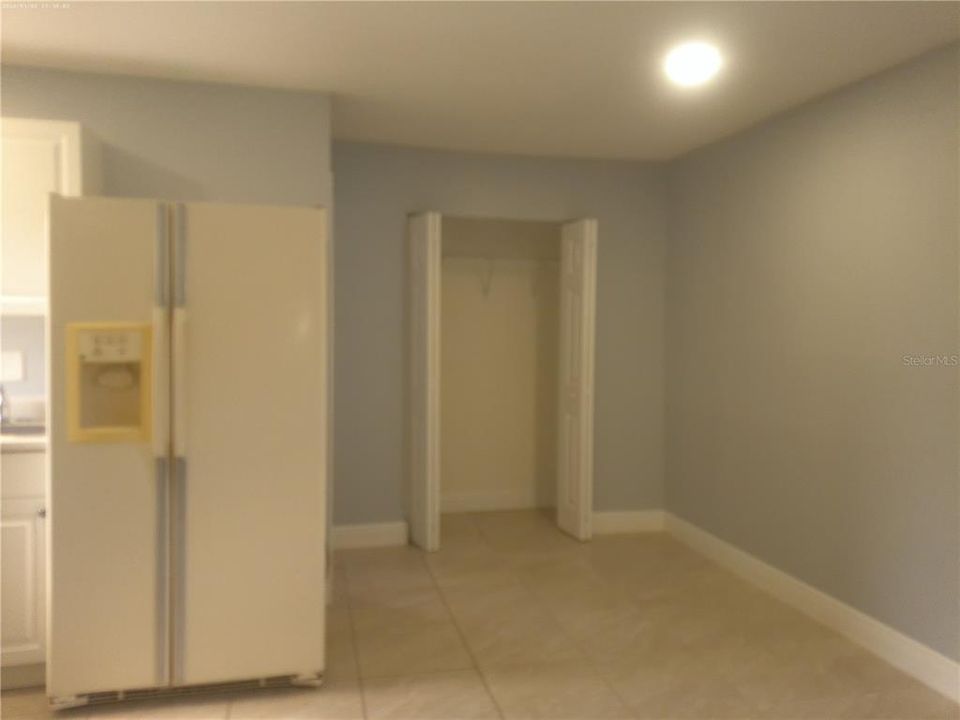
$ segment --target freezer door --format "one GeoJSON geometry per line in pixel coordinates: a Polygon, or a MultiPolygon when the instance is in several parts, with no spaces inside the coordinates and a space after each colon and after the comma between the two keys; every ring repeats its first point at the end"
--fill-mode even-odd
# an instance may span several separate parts
{"type": "Polygon", "coordinates": [[[163,207],[151,201],[96,198],[51,198],[49,355],[51,463],[48,488],[49,566],[50,591],[47,691],[53,697],[164,684],[166,680],[165,474],[154,453],[163,450],[164,372],[164,260],[168,245],[163,207]],[[137,425],[137,432],[103,432],[130,424],[137,425]]]}
{"type": "Polygon", "coordinates": [[[177,491],[182,534],[177,532],[175,637],[177,682],[190,684],[279,675],[316,673],[324,668],[324,636],[326,397],[326,219],[323,210],[198,204],[183,207],[175,223],[174,449],[181,460],[177,491]]]}

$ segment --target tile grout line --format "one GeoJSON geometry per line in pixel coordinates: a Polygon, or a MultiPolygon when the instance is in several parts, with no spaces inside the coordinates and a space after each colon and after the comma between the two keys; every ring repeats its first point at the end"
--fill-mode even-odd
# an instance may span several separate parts
{"type": "Polygon", "coordinates": [[[613,685],[600,670],[597,663],[579,639],[570,635],[556,616],[554,609],[542,601],[539,596],[530,586],[522,574],[518,574],[521,585],[529,592],[539,606],[554,622],[560,630],[561,634],[571,641],[583,657],[583,664],[613,695],[629,713],[634,719],[639,717],[634,707],[616,689],[613,685]]]}
{"type": "MultiPolygon", "coordinates": [[[[600,670],[597,663],[581,641],[569,633],[563,626],[552,607],[541,599],[540,594],[532,587],[528,578],[521,572],[515,572],[518,582],[531,596],[539,608],[548,615],[557,627],[561,635],[567,638],[571,643],[582,655],[583,665],[606,687],[628,712],[634,718],[638,717],[637,712],[631,703],[627,701],[600,670]]],[[[629,595],[617,589],[616,594],[626,601],[635,606],[629,595]]],[[[486,542],[486,537],[481,530],[481,536],[486,542]]]]}
{"type": "Polygon", "coordinates": [[[350,586],[350,571],[348,565],[344,565],[344,584],[346,588],[346,595],[345,600],[350,629],[350,635],[353,645],[354,663],[357,674],[357,684],[360,697],[362,714],[365,720],[369,720],[363,674],[360,667],[359,650],[359,644],[357,640],[357,632],[354,620],[354,615],[351,601],[350,586]]]}
{"type": "MultiPolygon", "coordinates": [[[[536,604],[554,623],[560,635],[570,641],[572,646],[576,648],[582,656],[583,664],[612,694],[621,704],[624,709],[634,718],[638,717],[636,710],[613,686],[598,668],[596,663],[580,641],[568,632],[557,617],[554,609],[550,607],[548,603],[543,602],[540,596],[531,586],[528,578],[521,572],[511,567],[511,574],[515,575],[517,581],[528,593],[536,604]]],[[[499,554],[496,548],[490,545],[488,538],[477,521],[475,513],[470,515],[474,520],[480,538],[495,554],[499,554]]],[[[478,671],[483,679],[486,687],[488,680],[478,665],[478,671]]]]}
{"type": "Polygon", "coordinates": [[[426,559],[426,554],[422,553],[421,559],[430,577],[436,591],[444,607],[448,613],[452,623],[466,651],[483,686],[501,719],[507,717],[493,692],[483,671],[473,651],[468,642],[465,634],[455,616],[432,569],[426,559]]]}

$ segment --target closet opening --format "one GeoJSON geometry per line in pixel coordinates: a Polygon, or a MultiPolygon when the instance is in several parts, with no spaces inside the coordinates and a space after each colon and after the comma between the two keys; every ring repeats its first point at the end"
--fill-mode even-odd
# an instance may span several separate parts
{"type": "Polygon", "coordinates": [[[596,221],[554,222],[466,218],[427,213],[409,218],[410,291],[410,405],[408,514],[412,543],[429,550],[438,550],[442,541],[442,514],[536,508],[553,515],[559,528],[581,540],[589,539],[592,510],[593,335],[595,294],[596,221]]]}

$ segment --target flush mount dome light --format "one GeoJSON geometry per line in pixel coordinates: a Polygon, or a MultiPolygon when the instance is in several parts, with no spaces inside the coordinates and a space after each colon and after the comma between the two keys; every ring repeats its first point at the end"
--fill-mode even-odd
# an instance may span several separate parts
{"type": "Polygon", "coordinates": [[[723,64],[722,58],[717,48],[709,43],[701,42],[686,42],[672,49],[665,58],[663,66],[665,72],[672,82],[683,87],[691,87],[700,85],[705,83],[715,76],[723,64]]]}

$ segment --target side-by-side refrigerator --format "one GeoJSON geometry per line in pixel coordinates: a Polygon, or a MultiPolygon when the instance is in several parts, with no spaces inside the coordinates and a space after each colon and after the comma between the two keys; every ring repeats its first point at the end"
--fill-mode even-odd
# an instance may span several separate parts
{"type": "Polygon", "coordinates": [[[50,247],[51,466],[48,483],[50,536],[47,692],[54,706],[67,706],[211,684],[317,682],[324,669],[327,403],[326,216],[322,209],[163,203],[142,199],[51,198],[50,247]]]}

